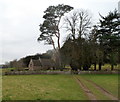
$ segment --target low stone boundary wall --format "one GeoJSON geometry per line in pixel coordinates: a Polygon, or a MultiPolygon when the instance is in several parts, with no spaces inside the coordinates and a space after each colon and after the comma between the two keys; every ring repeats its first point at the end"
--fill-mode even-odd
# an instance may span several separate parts
{"type": "Polygon", "coordinates": [[[2,73],[2,75],[28,75],[41,74],[52,74],[50,75],[59,74],[117,74],[120,72],[116,71],[80,71],[76,73],[69,71],[12,71],[8,72],[2,73]]]}
{"type": "Polygon", "coordinates": [[[12,71],[10,72],[6,72],[2,74],[5,75],[28,75],[41,74],[70,74],[70,72],[66,71],[67,72],[61,71],[12,71]]]}
{"type": "Polygon", "coordinates": [[[79,71],[78,74],[118,74],[120,72],[118,71],[79,71]]]}

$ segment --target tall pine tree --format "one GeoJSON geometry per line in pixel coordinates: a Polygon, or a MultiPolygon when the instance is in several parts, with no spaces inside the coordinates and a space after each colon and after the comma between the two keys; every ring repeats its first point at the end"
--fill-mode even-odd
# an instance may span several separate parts
{"type": "Polygon", "coordinates": [[[114,66],[117,62],[117,58],[118,60],[117,56],[120,50],[119,47],[120,49],[120,16],[117,11],[116,9],[114,12],[109,12],[109,14],[105,17],[101,16],[102,19],[100,21],[99,38],[99,42],[100,41],[101,48],[103,48],[105,56],[107,56],[108,60],[109,58],[109,62],[111,65],[111,70],[113,70],[114,66]]]}

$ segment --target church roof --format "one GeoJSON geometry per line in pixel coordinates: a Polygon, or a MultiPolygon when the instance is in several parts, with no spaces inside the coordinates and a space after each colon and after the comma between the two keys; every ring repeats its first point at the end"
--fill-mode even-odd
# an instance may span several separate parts
{"type": "Polygon", "coordinates": [[[41,62],[42,66],[53,66],[53,62],[54,63],[51,59],[41,59],[41,62]]]}
{"type": "Polygon", "coordinates": [[[32,60],[35,67],[36,66],[41,66],[40,60],[32,60]]]}
{"type": "Polygon", "coordinates": [[[54,66],[54,62],[50,59],[42,59],[36,60],[32,59],[32,61],[35,67],[36,66],[54,66]]]}

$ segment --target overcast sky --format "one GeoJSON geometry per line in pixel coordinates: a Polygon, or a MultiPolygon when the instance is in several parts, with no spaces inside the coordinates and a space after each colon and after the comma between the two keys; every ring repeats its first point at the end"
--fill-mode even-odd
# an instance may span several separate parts
{"type": "MultiPolygon", "coordinates": [[[[24,57],[28,55],[33,55],[37,53],[42,53],[48,51],[46,50],[52,49],[52,46],[44,45],[44,43],[39,43],[37,42],[37,38],[38,38],[40,33],[39,28],[39,24],[42,23],[43,20],[42,17],[44,13],[42,12],[45,11],[47,7],[51,5],[66,4],[72,6],[76,9],[83,8],[81,9],[86,9],[90,11],[92,13],[93,21],[97,21],[99,18],[99,14],[97,13],[101,13],[103,15],[107,15],[109,11],[113,11],[116,7],[117,10],[118,6],[118,1],[120,0],[0,0],[0,52],[1,56],[0,63],[1,64],[7,61],[13,60],[14,59],[18,59],[24,57]]],[[[62,42],[64,38],[62,38],[61,41],[62,42]]]]}

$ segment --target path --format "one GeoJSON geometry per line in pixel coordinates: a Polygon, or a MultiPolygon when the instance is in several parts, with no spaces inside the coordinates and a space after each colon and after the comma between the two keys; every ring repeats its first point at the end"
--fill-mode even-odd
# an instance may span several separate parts
{"type": "Polygon", "coordinates": [[[88,89],[88,87],[86,87],[86,85],[82,83],[80,79],[74,76],[73,75],[74,78],[80,86],[84,91],[85,93],[92,102],[93,99],[93,102],[98,102],[94,100],[97,100],[96,97],[93,93],[93,92],[88,89]]]}
{"type": "MultiPolygon", "coordinates": [[[[94,95],[92,91],[90,91],[88,87],[87,88],[85,84],[83,84],[83,83],[80,78],[81,77],[78,78],[77,76],[73,76],[74,78],[78,83],[84,91],[89,98],[91,100],[97,100],[95,95],[94,95]]],[[[88,80],[84,78],[81,79],[84,80],[92,84],[97,90],[101,91],[101,92],[112,100],[118,100],[118,98],[114,96],[109,92],[97,84],[90,80],[88,80]]],[[[97,102],[98,101],[96,101],[96,102],[97,102]]]]}
{"type": "Polygon", "coordinates": [[[91,83],[96,89],[100,90],[103,94],[107,96],[112,100],[118,100],[118,98],[114,96],[109,92],[97,84],[90,80],[84,79],[87,81],[91,83]]]}

